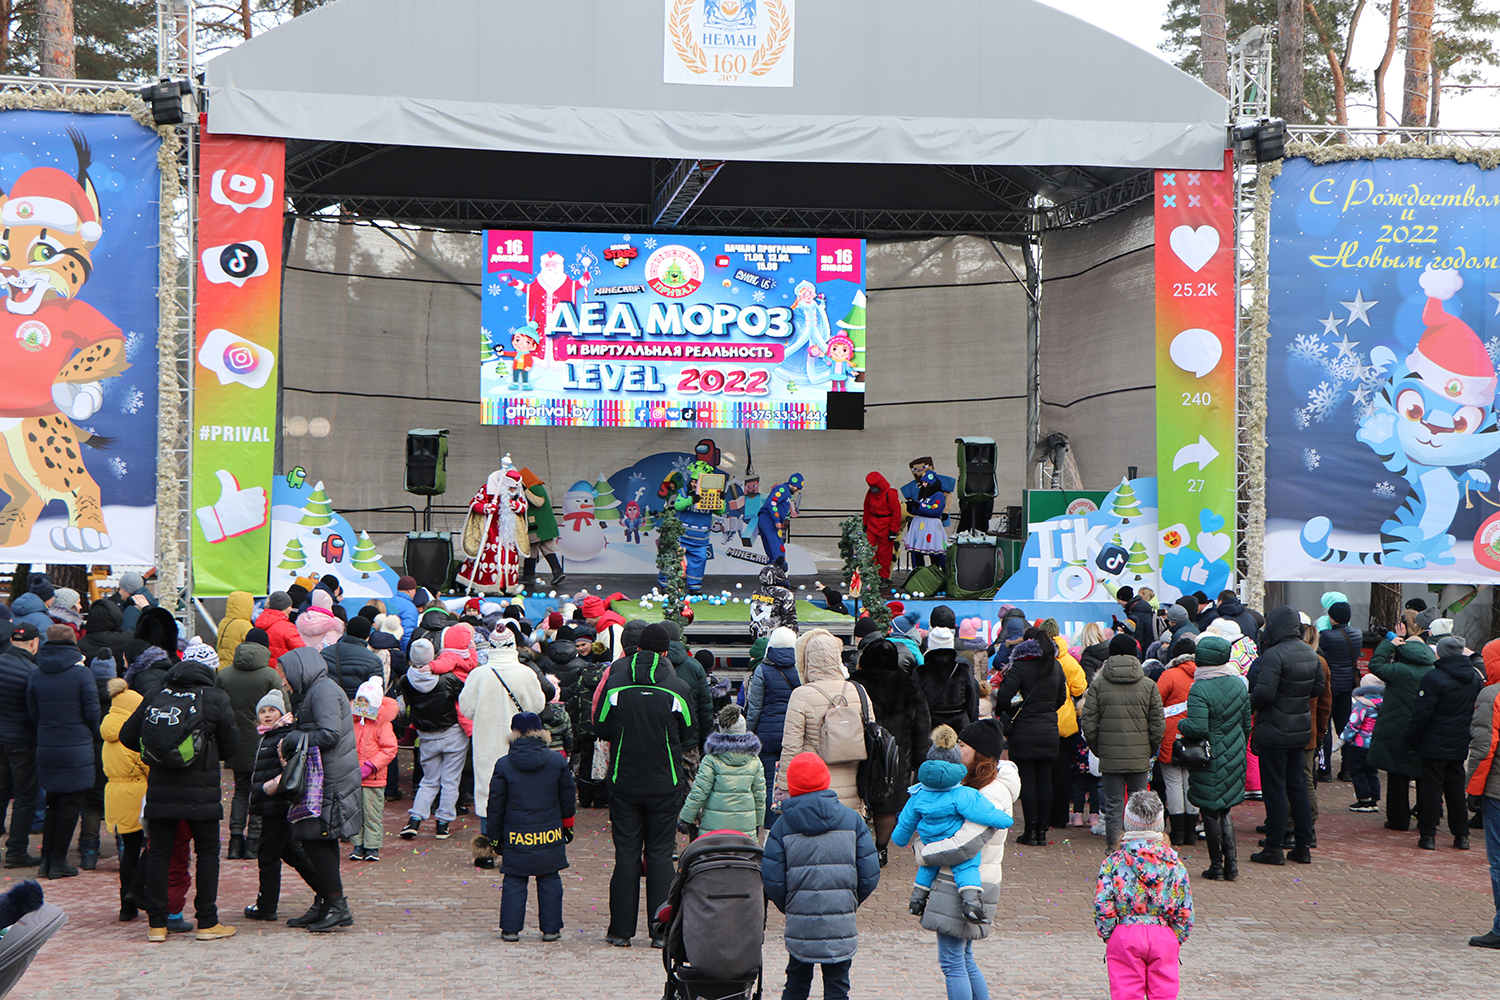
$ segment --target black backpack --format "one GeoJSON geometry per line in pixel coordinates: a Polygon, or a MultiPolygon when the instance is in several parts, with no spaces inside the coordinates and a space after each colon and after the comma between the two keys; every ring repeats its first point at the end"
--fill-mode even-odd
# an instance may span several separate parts
{"type": "Polygon", "coordinates": [[[156,695],[145,709],[140,738],[141,756],[150,766],[171,769],[183,769],[196,765],[206,757],[211,740],[200,687],[194,687],[184,691],[165,688],[156,695]]]}
{"type": "Polygon", "coordinates": [[[898,788],[910,777],[910,767],[893,735],[875,720],[862,687],[856,684],[865,721],[866,758],[859,762],[857,773],[857,787],[861,798],[873,812],[889,812],[888,807],[898,788]]]}

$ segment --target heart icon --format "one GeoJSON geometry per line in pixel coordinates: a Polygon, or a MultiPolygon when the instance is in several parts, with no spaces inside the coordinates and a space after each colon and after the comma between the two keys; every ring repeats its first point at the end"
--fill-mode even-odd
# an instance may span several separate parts
{"type": "Polygon", "coordinates": [[[1184,225],[1176,228],[1170,233],[1169,243],[1174,253],[1194,272],[1201,270],[1212,258],[1219,249],[1221,240],[1218,230],[1211,226],[1207,225],[1194,229],[1190,226],[1184,225]]]}
{"type": "Polygon", "coordinates": [[[1210,508],[1205,508],[1200,511],[1199,519],[1201,531],[1210,533],[1215,532],[1222,528],[1225,524],[1225,517],[1215,514],[1210,508]]]}
{"type": "Polygon", "coordinates": [[[1198,534],[1196,539],[1197,549],[1211,562],[1217,561],[1229,551],[1231,544],[1228,535],[1221,533],[1212,533],[1205,532],[1198,534]]]}

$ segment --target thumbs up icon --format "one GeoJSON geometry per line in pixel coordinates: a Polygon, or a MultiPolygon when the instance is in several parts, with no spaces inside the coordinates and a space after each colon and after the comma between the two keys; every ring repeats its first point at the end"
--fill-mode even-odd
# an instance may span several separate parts
{"type": "Polygon", "coordinates": [[[260,487],[241,489],[235,476],[221,468],[216,474],[221,486],[221,496],[215,504],[198,508],[195,512],[207,542],[216,543],[252,531],[266,524],[269,506],[266,491],[260,487]]]}

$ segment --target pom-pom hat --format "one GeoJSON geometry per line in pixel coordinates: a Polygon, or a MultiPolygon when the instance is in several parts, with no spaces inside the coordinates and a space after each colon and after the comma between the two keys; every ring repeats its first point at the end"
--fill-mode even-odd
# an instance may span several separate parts
{"type": "Polygon", "coordinates": [[[1455,270],[1434,270],[1429,267],[1418,280],[1429,298],[1422,314],[1426,329],[1417,345],[1406,359],[1407,367],[1444,399],[1457,404],[1487,407],[1493,402],[1497,383],[1495,366],[1481,340],[1467,324],[1446,312],[1443,304],[1463,286],[1463,277],[1455,270]]]}

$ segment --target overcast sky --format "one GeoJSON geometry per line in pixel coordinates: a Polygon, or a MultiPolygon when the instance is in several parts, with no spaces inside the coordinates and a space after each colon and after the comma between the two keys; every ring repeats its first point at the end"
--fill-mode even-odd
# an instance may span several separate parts
{"type": "MultiPolygon", "coordinates": [[[[1165,36],[1160,27],[1167,4],[1164,0],[1040,0],[1051,6],[1071,13],[1159,55],[1165,36]]],[[[1500,126],[1500,91],[1488,90],[1462,92],[1445,88],[1442,99],[1440,124],[1450,128],[1494,129],[1500,126]]],[[[1386,20],[1369,4],[1357,30],[1353,68],[1363,79],[1370,80],[1384,48],[1386,20]]],[[[1367,126],[1374,125],[1373,94],[1355,97],[1355,101],[1369,106],[1350,106],[1350,124],[1367,126]]],[[[1399,94],[1401,85],[1400,53],[1387,74],[1387,93],[1399,94]]],[[[1500,71],[1490,71],[1487,81],[1500,83],[1500,71]]]]}

